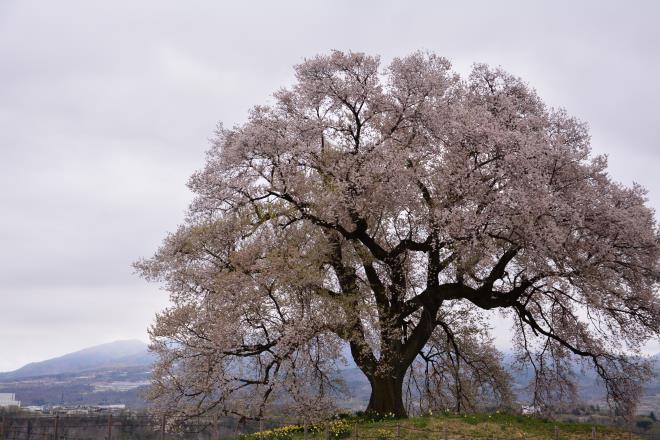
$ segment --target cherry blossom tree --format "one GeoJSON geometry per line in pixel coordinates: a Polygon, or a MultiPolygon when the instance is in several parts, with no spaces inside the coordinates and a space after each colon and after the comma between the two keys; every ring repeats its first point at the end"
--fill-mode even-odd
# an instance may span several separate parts
{"type": "Polygon", "coordinates": [[[189,185],[196,195],[184,224],[166,239],[153,258],[135,263],[144,278],[163,283],[171,298],[171,306],[159,314],[151,330],[152,349],[159,355],[151,397],[162,405],[193,415],[215,410],[258,416],[271,400],[323,412],[340,390],[336,369],[345,345],[373,389],[367,410],[405,416],[410,409],[473,409],[486,396],[507,400],[509,375],[492,343],[487,310],[499,310],[513,325],[512,350],[535,373],[531,385],[536,406],[545,407],[572,394],[575,362],[596,370],[611,402],[620,411],[631,412],[650,367],[640,354],[642,344],[659,335],[658,275],[659,231],[642,187],[617,184],[607,174],[605,157],[591,154],[587,126],[561,110],[549,108],[525,82],[501,70],[477,64],[465,80],[452,72],[449,61],[433,54],[415,53],[381,68],[378,57],[337,51],[307,60],[295,68],[296,84],[275,94],[273,104],[253,107],[247,122],[231,129],[218,127],[205,167],[191,177],[189,185]]]}

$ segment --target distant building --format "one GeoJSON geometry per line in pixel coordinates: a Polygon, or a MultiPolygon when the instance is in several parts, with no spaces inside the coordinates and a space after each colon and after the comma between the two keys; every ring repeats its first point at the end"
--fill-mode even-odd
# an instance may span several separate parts
{"type": "Polygon", "coordinates": [[[16,407],[20,407],[21,403],[15,399],[15,394],[11,393],[0,393],[0,408],[16,407]]]}
{"type": "Polygon", "coordinates": [[[95,405],[91,407],[102,411],[110,411],[125,410],[127,405],[123,404],[113,404],[111,405],[95,405]]]}
{"type": "Polygon", "coordinates": [[[126,410],[126,404],[112,404],[110,405],[56,405],[51,407],[47,410],[46,408],[42,408],[42,412],[51,412],[55,414],[89,414],[99,412],[120,412],[126,410]]]}
{"type": "Polygon", "coordinates": [[[533,405],[522,405],[521,410],[522,414],[530,415],[539,414],[541,412],[539,408],[533,405]]]}

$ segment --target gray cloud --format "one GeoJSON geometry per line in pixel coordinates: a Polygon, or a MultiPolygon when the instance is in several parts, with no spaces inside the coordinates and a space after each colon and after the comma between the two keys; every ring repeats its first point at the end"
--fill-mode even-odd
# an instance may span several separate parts
{"type": "Polygon", "coordinates": [[[660,205],[660,179],[655,171],[660,158],[658,112],[660,92],[654,81],[660,68],[657,45],[660,40],[660,4],[651,0],[630,3],[593,1],[499,2],[495,8],[489,1],[459,2],[307,2],[125,1],[108,2],[7,0],[0,3],[0,239],[0,314],[3,324],[0,339],[0,370],[14,368],[24,362],[117,337],[143,337],[154,312],[164,305],[164,295],[134,277],[129,263],[154,251],[164,235],[181,221],[190,196],[184,185],[189,175],[202,165],[208,140],[218,120],[229,126],[244,120],[250,106],[268,101],[272,91],[293,81],[291,65],[332,48],[381,54],[384,62],[418,49],[434,51],[451,59],[459,72],[466,72],[474,61],[498,65],[526,79],[550,105],[563,107],[592,126],[594,152],[609,154],[612,176],[628,185],[634,180],[649,188],[651,205],[660,205]]]}

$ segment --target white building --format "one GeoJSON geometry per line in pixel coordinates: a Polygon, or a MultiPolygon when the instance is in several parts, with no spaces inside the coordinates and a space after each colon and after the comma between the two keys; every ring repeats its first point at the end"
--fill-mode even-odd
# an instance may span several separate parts
{"type": "Polygon", "coordinates": [[[0,408],[5,407],[5,408],[10,407],[20,407],[20,401],[15,400],[15,394],[11,393],[0,393],[0,408]]]}
{"type": "Polygon", "coordinates": [[[529,415],[540,414],[540,409],[537,407],[533,405],[522,405],[521,410],[522,414],[529,415]]]}
{"type": "Polygon", "coordinates": [[[110,405],[95,405],[94,408],[95,408],[102,411],[114,411],[127,409],[125,404],[112,404],[110,405]]]}

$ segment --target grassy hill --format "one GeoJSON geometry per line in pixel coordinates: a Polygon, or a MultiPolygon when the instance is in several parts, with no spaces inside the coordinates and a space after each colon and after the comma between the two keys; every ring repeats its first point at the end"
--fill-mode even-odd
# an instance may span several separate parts
{"type": "MultiPolygon", "coordinates": [[[[333,440],[342,438],[353,439],[360,438],[372,440],[420,440],[424,439],[443,440],[446,430],[447,436],[450,440],[467,439],[515,439],[540,440],[555,439],[557,429],[561,440],[587,440],[592,438],[592,425],[583,423],[564,423],[531,416],[499,413],[492,414],[462,415],[447,414],[412,418],[399,420],[389,419],[374,421],[359,417],[351,417],[330,422],[329,428],[333,440]]],[[[239,440],[303,440],[303,427],[298,424],[242,436],[239,440]]],[[[613,427],[596,426],[597,439],[619,440],[636,439],[641,438],[613,427]]],[[[310,439],[321,440],[325,438],[323,426],[312,426],[308,435],[310,439]]]]}

